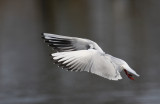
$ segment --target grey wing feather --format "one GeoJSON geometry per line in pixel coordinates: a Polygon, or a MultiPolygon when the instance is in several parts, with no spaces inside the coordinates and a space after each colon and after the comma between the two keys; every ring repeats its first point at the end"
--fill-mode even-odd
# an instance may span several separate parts
{"type": "Polygon", "coordinates": [[[88,39],[84,39],[75,37],[71,37],[59,35],[46,33],[43,33],[43,38],[46,40],[44,41],[50,45],[48,46],[50,46],[54,49],[60,52],[69,51],[84,50],[86,50],[90,48],[90,44],[94,44],[94,42],[88,39]]]}

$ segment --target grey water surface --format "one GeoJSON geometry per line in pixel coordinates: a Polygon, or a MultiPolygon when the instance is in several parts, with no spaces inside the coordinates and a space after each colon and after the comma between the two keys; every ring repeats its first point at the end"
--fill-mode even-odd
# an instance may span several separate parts
{"type": "Polygon", "coordinates": [[[138,0],[65,0],[2,0],[0,3],[0,104],[160,104],[160,46],[160,12],[159,14],[160,6],[160,1],[156,0],[145,0],[145,2],[138,0]],[[124,59],[141,77],[135,77],[134,81],[128,79],[124,72],[121,73],[124,80],[117,81],[113,81],[85,72],[77,73],[79,72],[69,72],[61,69],[54,65],[49,54],[53,53],[52,49],[45,44],[41,38],[41,32],[46,32],[91,39],[99,44],[105,52],[117,57],[124,59]]]}

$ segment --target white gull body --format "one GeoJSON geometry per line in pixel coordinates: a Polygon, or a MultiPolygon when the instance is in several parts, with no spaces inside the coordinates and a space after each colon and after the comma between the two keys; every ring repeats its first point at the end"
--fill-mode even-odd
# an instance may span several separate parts
{"type": "Polygon", "coordinates": [[[106,78],[110,80],[118,80],[123,78],[121,76],[120,73],[123,69],[128,77],[129,78],[133,80],[133,78],[131,74],[128,74],[128,71],[129,72],[137,76],[139,76],[134,70],[129,67],[129,66],[124,60],[117,58],[105,53],[95,42],[88,39],[84,39],[75,37],[64,36],[60,35],[45,33],[43,33],[43,37],[45,40],[45,42],[49,43],[49,47],[50,46],[55,50],[58,52],[54,53],[51,54],[53,58],[54,62],[63,68],[68,70],[71,71],[86,71],[100,76],[106,78]]]}

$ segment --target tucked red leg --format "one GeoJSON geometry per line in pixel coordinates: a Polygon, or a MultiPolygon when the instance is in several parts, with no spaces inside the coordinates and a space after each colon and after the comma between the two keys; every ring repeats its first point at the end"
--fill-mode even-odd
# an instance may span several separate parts
{"type": "Polygon", "coordinates": [[[129,79],[134,80],[133,76],[132,78],[133,75],[128,73],[126,69],[124,69],[125,74],[129,77],[127,78],[131,78],[129,79]]]}

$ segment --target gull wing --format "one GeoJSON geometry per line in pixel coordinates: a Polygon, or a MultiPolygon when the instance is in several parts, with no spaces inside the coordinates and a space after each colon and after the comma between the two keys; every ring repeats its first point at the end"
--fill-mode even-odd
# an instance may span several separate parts
{"type": "Polygon", "coordinates": [[[88,39],[85,39],[74,37],[65,36],[53,34],[45,33],[43,33],[43,38],[46,40],[44,41],[50,45],[48,46],[50,46],[55,50],[59,52],[71,51],[82,50],[86,50],[90,48],[91,48],[91,44],[93,47],[95,43],[92,41],[88,39]]]}
{"type": "Polygon", "coordinates": [[[116,70],[114,66],[111,62],[107,57],[106,55],[99,52],[99,51],[92,49],[88,49],[90,50],[83,50],[67,52],[62,52],[54,53],[52,54],[54,62],[57,64],[63,68],[64,68],[70,71],[85,71],[90,72],[105,78],[112,80],[117,80],[122,79],[122,78],[118,70],[116,70]]]}

